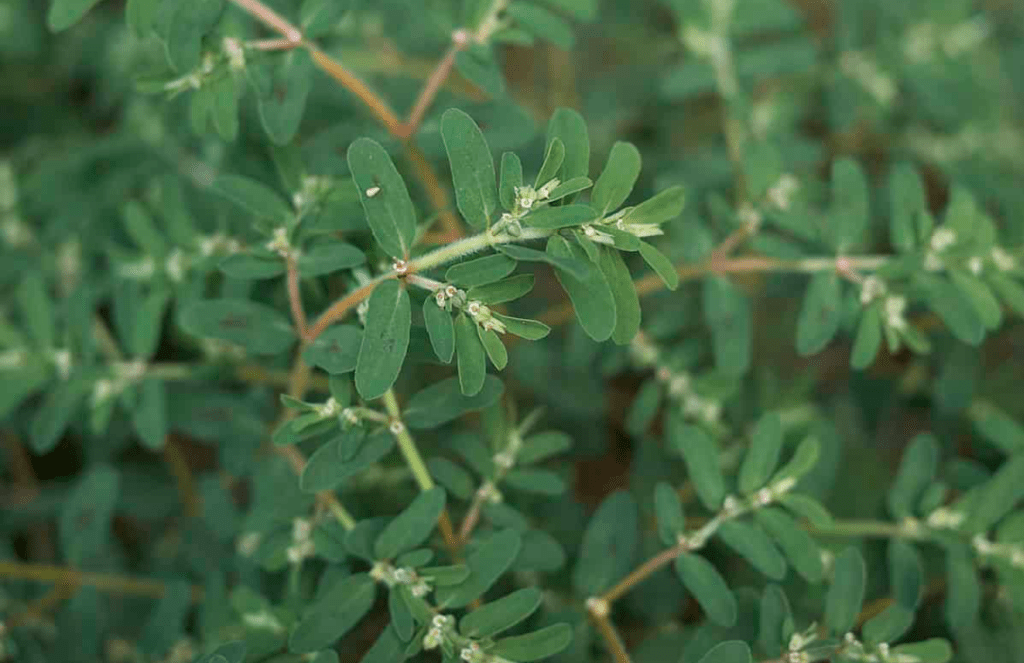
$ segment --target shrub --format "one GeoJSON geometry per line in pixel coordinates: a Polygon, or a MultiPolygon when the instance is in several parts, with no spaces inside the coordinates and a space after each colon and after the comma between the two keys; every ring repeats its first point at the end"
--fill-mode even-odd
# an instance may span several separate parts
{"type": "Polygon", "coordinates": [[[5,303],[0,328],[3,518],[0,522],[0,660],[133,663],[451,662],[930,663],[1018,660],[1024,616],[1024,410],[1019,396],[1024,285],[1021,102],[1024,10],[1016,3],[958,1],[792,3],[785,0],[378,0],[47,0],[0,3],[4,107],[0,183],[5,303]]]}

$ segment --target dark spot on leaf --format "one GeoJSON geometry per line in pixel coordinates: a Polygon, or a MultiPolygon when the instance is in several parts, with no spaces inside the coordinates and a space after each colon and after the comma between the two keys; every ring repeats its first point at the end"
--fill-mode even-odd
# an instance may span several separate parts
{"type": "Polygon", "coordinates": [[[229,314],[220,320],[220,327],[226,329],[241,329],[248,328],[250,325],[248,318],[241,316],[237,316],[229,314]]]}

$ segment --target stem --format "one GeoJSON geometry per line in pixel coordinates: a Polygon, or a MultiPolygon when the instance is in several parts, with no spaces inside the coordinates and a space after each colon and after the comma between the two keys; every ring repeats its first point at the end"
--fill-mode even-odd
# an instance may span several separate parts
{"type": "Polygon", "coordinates": [[[403,123],[387,103],[376,94],[360,79],[339,62],[333,59],[314,45],[306,44],[315,63],[326,73],[355,95],[367,108],[371,113],[393,136],[402,137],[403,123]]]}
{"type": "Polygon", "coordinates": [[[812,534],[823,537],[885,538],[901,538],[917,540],[923,540],[929,538],[927,532],[921,528],[909,528],[900,524],[882,521],[860,520],[843,520],[834,522],[826,527],[811,526],[807,528],[812,534]]]}
{"type": "Polygon", "coordinates": [[[459,30],[454,33],[452,44],[425,83],[404,126],[405,136],[412,136],[416,134],[427,111],[441,88],[450,75],[455,63],[456,56],[469,45],[469,36],[465,31],[459,30]]]}
{"type": "Polygon", "coordinates": [[[230,0],[268,27],[274,30],[290,41],[297,44],[302,41],[302,33],[300,29],[293,25],[270,8],[258,0],[230,0]]]}
{"type": "Polygon", "coordinates": [[[293,256],[289,256],[287,260],[287,289],[292,318],[298,334],[300,338],[305,338],[307,331],[307,319],[302,300],[299,281],[299,273],[297,263],[293,256]]]}
{"type": "Polygon", "coordinates": [[[591,610],[589,614],[592,621],[605,642],[616,663],[631,663],[631,659],[618,633],[607,614],[591,610]]]}
{"type": "MultiPolygon", "coordinates": [[[[144,596],[158,599],[163,597],[166,591],[166,585],[161,581],[113,574],[85,572],[74,568],[40,564],[32,564],[0,559],[0,577],[41,582],[91,586],[98,590],[114,594],[144,596]]],[[[193,585],[191,595],[192,602],[197,603],[203,599],[203,587],[193,585]]]]}
{"type": "Polygon", "coordinates": [[[414,138],[410,136],[404,142],[406,156],[412,168],[432,206],[437,212],[444,229],[444,235],[445,241],[451,241],[461,237],[462,233],[458,218],[451,210],[451,203],[448,197],[447,190],[441,183],[436,171],[417,144],[414,138]]]}
{"type": "MultiPolygon", "coordinates": [[[[323,491],[317,494],[322,503],[326,505],[344,529],[351,530],[356,526],[356,520],[345,508],[331,491],[323,491]]],[[[300,451],[292,446],[278,448],[277,452],[286,458],[291,465],[296,475],[301,475],[305,468],[307,461],[300,451]]]]}
{"type": "MultiPolygon", "coordinates": [[[[407,274],[413,274],[446,264],[466,255],[479,251],[489,246],[546,238],[558,231],[527,228],[517,237],[505,234],[494,235],[487,231],[470,237],[459,240],[409,261],[407,267],[407,274]]],[[[308,331],[306,340],[311,343],[332,324],[341,319],[353,308],[369,296],[375,286],[385,280],[399,277],[395,271],[390,271],[379,276],[331,305],[317,320],[308,331]]]]}
{"type": "MultiPolygon", "coordinates": [[[[415,442],[401,418],[401,411],[393,389],[388,389],[384,396],[385,407],[391,419],[391,431],[395,436],[402,454],[421,491],[431,490],[435,485],[415,442]]],[[[445,508],[439,520],[439,527],[446,545],[454,558],[458,558],[459,547],[447,508],[445,508]]]]}

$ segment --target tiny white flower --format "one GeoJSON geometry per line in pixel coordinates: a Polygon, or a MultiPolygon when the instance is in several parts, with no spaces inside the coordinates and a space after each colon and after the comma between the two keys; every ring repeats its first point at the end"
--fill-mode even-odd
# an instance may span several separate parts
{"type": "Polygon", "coordinates": [[[889,296],[885,301],[885,314],[887,324],[894,329],[901,330],[907,328],[907,322],[905,317],[905,313],[907,306],[907,299],[901,296],[889,296]]]}
{"type": "Polygon", "coordinates": [[[1010,271],[1016,268],[1016,261],[1013,256],[1009,254],[1006,250],[1000,247],[994,247],[991,252],[991,258],[996,267],[1001,271],[1010,271]]]}
{"type": "Polygon", "coordinates": [[[930,240],[931,249],[937,252],[942,252],[957,242],[957,234],[953,229],[946,227],[940,227],[934,231],[930,240]]]}
{"type": "Polygon", "coordinates": [[[480,302],[474,300],[467,305],[467,311],[470,315],[475,317],[481,313],[481,306],[480,302]]]}
{"type": "Polygon", "coordinates": [[[404,423],[398,420],[393,420],[389,426],[389,430],[392,434],[396,436],[401,435],[405,430],[404,423]]]}
{"type": "Polygon", "coordinates": [[[399,259],[394,261],[392,265],[393,270],[399,275],[404,275],[408,273],[409,268],[408,263],[404,260],[399,259]]]}
{"type": "Polygon", "coordinates": [[[228,58],[230,68],[236,71],[244,69],[246,65],[244,50],[239,40],[231,37],[225,37],[222,43],[223,49],[228,58]]]}
{"type": "Polygon", "coordinates": [[[762,506],[767,505],[771,503],[773,499],[773,494],[771,490],[767,488],[763,488],[757,492],[756,499],[758,504],[762,506]]]}
{"type": "Polygon", "coordinates": [[[866,277],[861,287],[860,300],[862,305],[868,305],[875,299],[886,293],[886,287],[884,281],[874,275],[866,277]]]}
{"type": "Polygon", "coordinates": [[[983,259],[979,256],[974,256],[969,259],[968,264],[969,270],[975,275],[980,275],[983,270],[983,259]]]}
{"type": "Polygon", "coordinates": [[[586,607],[589,612],[599,618],[607,617],[610,612],[610,607],[608,601],[599,597],[589,597],[586,601],[586,607]]]}

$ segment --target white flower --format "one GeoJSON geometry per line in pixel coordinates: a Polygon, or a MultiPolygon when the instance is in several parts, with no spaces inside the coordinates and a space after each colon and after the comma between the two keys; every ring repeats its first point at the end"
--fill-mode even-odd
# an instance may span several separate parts
{"type": "Polygon", "coordinates": [[[274,230],[272,238],[265,246],[269,250],[287,258],[290,254],[291,248],[287,228],[283,227],[279,227],[274,230]]]}
{"type": "Polygon", "coordinates": [[[165,262],[165,270],[172,281],[179,282],[183,280],[186,267],[185,264],[185,254],[179,249],[174,249],[168,256],[165,262]]]}
{"type": "Polygon", "coordinates": [[[940,227],[934,231],[930,240],[931,249],[937,252],[942,252],[957,242],[957,234],[953,229],[945,227],[940,227]]]}
{"type": "Polygon", "coordinates": [[[907,326],[905,315],[907,304],[906,298],[901,296],[889,296],[885,301],[885,316],[887,325],[894,329],[899,330],[905,329],[907,326]]]}
{"type": "Polygon", "coordinates": [[[874,275],[866,277],[861,287],[860,300],[862,305],[868,305],[875,299],[885,294],[886,288],[884,281],[874,275]]]}
{"type": "Polygon", "coordinates": [[[991,254],[991,258],[996,267],[1001,271],[1010,271],[1016,268],[1016,259],[1001,247],[993,247],[991,254]]]}
{"type": "Polygon", "coordinates": [[[223,39],[222,45],[224,53],[227,55],[229,63],[231,69],[237,71],[244,69],[246,65],[245,55],[244,50],[239,40],[234,38],[227,37],[223,39]]]}
{"type": "Polygon", "coordinates": [[[969,270],[975,275],[980,275],[983,270],[983,259],[979,256],[974,256],[969,259],[968,264],[969,270]]]}
{"type": "Polygon", "coordinates": [[[799,190],[800,186],[799,181],[794,175],[788,173],[782,175],[776,183],[768,190],[767,195],[768,199],[774,206],[783,211],[788,210],[791,204],[793,195],[799,190]]]}

